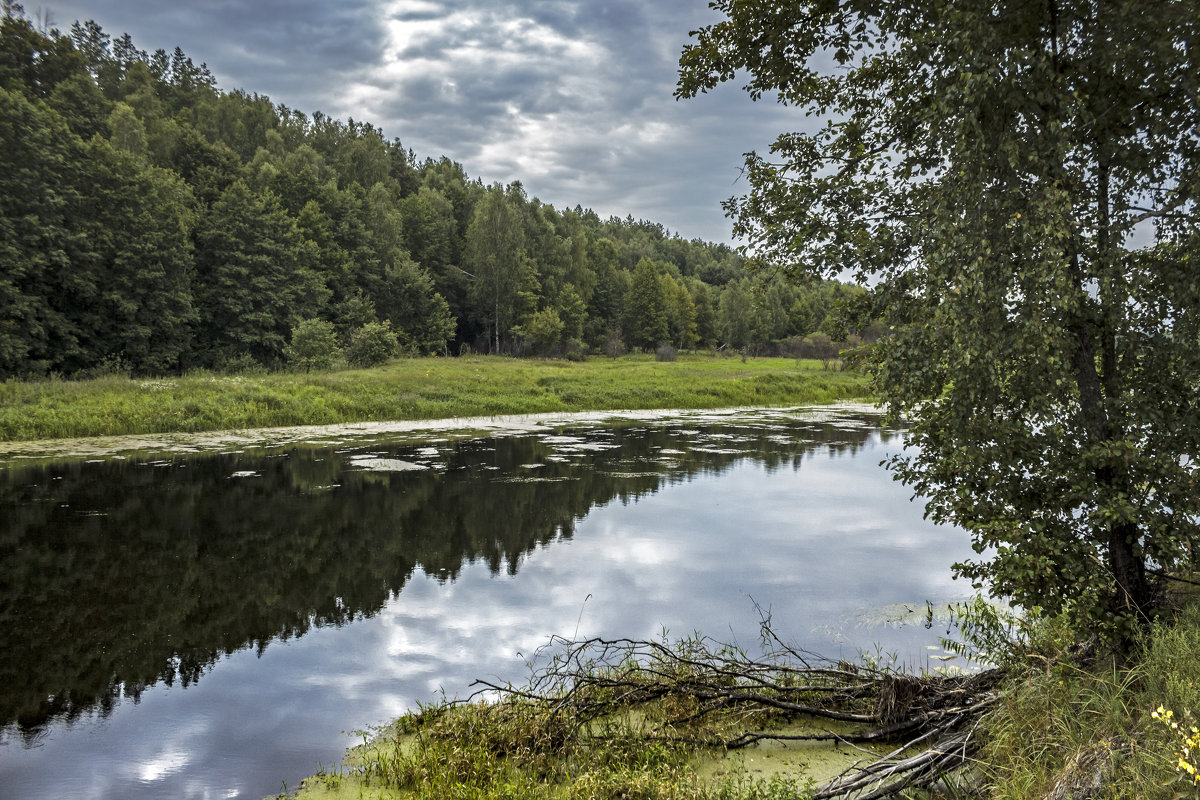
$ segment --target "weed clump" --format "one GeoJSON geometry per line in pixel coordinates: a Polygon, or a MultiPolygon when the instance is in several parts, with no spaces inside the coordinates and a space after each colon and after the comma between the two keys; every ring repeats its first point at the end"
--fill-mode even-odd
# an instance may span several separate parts
{"type": "Polygon", "coordinates": [[[748,780],[745,775],[716,782],[702,781],[688,763],[693,749],[680,742],[657,741],[646,733],[651,718],[613,718],[587,725],[523,697],[506,697],[495,702],[445,703],[428,707],[400,719],[389,731],[351,752],[342,771],[317,776],[306,782],[306,790],[341,788],[349,781],[362,789],[398,791],[404,796],[464,800],[559,798],[594,798],[598,800],[740,800],[763,797],[803,798],[811,794],[809,785],[797,779],[748,780]],[[774,788],[774,796],[761,793],[768,785],[774,788]]]}
{"type": "Polygon", "coordinates": [[[1003,800],[1086,794],[1095,798],[1161,800],[1200,796],[1200,785],[1185,764],[1197,768],[1195,747],[1189,747],[1189,736],[1200,742],[1189,721],[1172,728],[1173,710],[1200,709],[1200,600],[1192,599],[1176,612],[1146,627],[1132,656],[1123,659],[1111,654],[1078,648],[1068,628],[1058,620],[1044,620],[1024,650],[1025,669],[1014,670],[997,708],[985,721],[985,743],[980,756],[987,797],[1003,800]]]}

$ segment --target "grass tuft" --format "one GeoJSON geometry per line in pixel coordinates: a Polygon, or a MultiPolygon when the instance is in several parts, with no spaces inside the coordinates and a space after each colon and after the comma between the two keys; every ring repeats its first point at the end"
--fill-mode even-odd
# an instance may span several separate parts
{"type": "Polygon", "coordinates": [[[675,742],[656,741],[648,732],[649,726],[678,709],[663,708],[646,716],[627,715],[607,718],[585,726],[574,725],[566,716],[516,696],[493,703],[439,704],[402,717],[393,726],[349,752],[341,769],[307,778],[297,796],[298,800],[345,797],[448,798],[455,800],[517,800],[587,798],[594,800],[801,800],[812,795],[812,782],[784,776],[754,777],[741,773],[702,780],[690,763],[698,748],[675,742]]]}

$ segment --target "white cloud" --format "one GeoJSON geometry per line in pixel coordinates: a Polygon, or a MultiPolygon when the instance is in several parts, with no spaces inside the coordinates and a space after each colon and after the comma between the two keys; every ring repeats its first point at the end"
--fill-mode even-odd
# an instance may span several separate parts
{"type": "Polygon", "coordinates": [[[332,4],[306,0],[264,0],[251,4],[202,3],[148,4],[134,0],[109,0],[99,7],[79,0],[57,0],[51,9],[64,29],[72,19],[94,17],[114,37],[128,30],[142,49],[182,47],[196,62],[207,62],[225,90],[238,88],[266,95],[295,109],[370,122],[423,157],[449,156],[485,182],[521,180],[529,194],[560,207],[589,206],[602,215],[645,217],[689,237],[728,240],[729,228],[720,201],[746,188],[736,184],[744,151],[763,148],[795,118],[771,102],[755,104],[732,86],[681,104],[673,100],[677,59],[689,31],[716,19],[703,0],[604,0],[351,0],[332,4]]]}

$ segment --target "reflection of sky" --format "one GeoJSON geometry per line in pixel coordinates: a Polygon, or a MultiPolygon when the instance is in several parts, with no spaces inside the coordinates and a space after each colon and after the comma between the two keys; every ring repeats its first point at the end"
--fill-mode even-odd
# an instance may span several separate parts
{"type": "Polygon", "coordinates": [[[857,608],[961,598],[970,588],[950,581],[950,564],[971,555],[965,534],[928,525],[903,488],[876,464],[892,446],[873,440],[856,455],[810,453],[798,468],[741,464],[719,475],[703,475],[626,504],[615,500],[579,521],[573,537],[529,552],[516,575],[492,574],[484,563],[466,564],[452,583],[419,573],[374,617],[339,628],[316,629],[297,640],[271,643],[261,657],[248,650],[225,657],[193,687],[149,688],[138,704],[124,703],[108,718],[56,726],[31,750],[9,740],[0,750],[0,795],[19,797],[261,797],[337,761],[356,730],[379,724],[444,692],[465,697],[474,678],[520,682],[528,675],[525,663],[551,635],[655,637],[665,628],[674,637],[699,632],[753,646],[759,631],[755,604],[771,610],[774,627],[783,638],[835,658],[878,646],[899,650],[911,664],[940,631],[855,624],[857,608]]]}

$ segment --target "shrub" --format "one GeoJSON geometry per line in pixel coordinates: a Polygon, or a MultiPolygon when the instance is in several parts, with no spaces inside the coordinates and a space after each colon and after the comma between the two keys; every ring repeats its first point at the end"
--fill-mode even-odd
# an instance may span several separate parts
{"type": "Polygon", "coordinates": [[[347,352],[348,362],[357,367],[370,367],[383,364],[397,354],[399,347],[398,337],[387,322],[369,322],[352,332],[347,352]]]}
{"type": "Polygon", "coordinates": [[[521,328],[521,332],[535,354],[542,355],[552,355],[556,349],[564,331],[564,324],[556,310],[552,309],[543,309],[532,314],[521,328]]]}
{"type": "Polygon", "coordinates": [[[586,348],[584,344],[581,340],[572,338],[568,340],[565,346],[564,356],[570,361],[581,362],[586,360],[586,348]]]}
{"type": "Polygon", "coordinates": [[[836,358],[838,353],[837,346],[828,334],[821,332],[816,332],[807,336],[800,342],[799,355],[805,358],[811,358],[826,361],[836,358]]]}
{"type": "Polygon", "coordinates": [[[74,376],[78,379],[93,379],[105,377],[130,377],[132,370],[128,362],[120,354],[109,354],[90,367],[78,371],[74,376]]]}
{"type": "Polygon", "coordinates": [[[627,350],[619,330],[615,328],[610,328],[606,333],[603,348],[604,354],[612,358],[616,358],[626,354],[627,350]]]}
{"type": "Polygon", "coordinates": [[[226,356],[218,359],[215,365],[217,371],[224,375],[257,375],[266,373],[267,369],[264,365],[248,353],[243,352],[226,356]]]}
{"type": "Polygon", "coordinates": [[[317,319],[307,319],[299,322],[292,328],[291,344],[285,347],[285,355],[289,363],[296,367],[303,368],[306,373],[314,368],[326,369],[332,366],[341,356],[341,351],[338,345],[334,326],[330,322],[317,319]]]}

